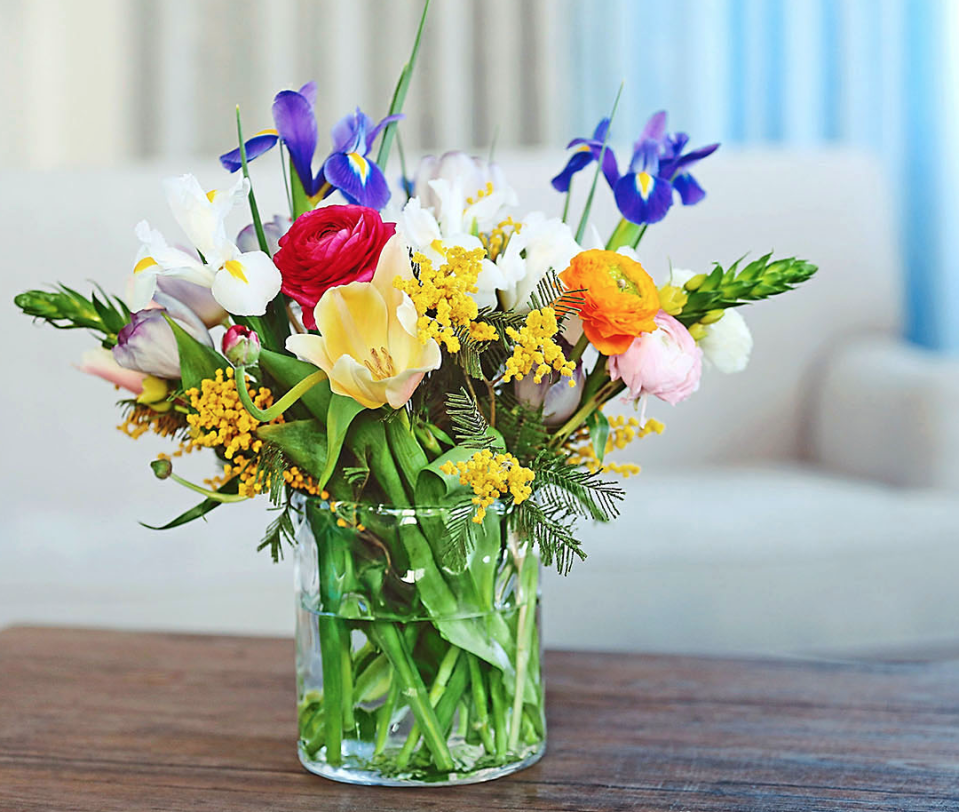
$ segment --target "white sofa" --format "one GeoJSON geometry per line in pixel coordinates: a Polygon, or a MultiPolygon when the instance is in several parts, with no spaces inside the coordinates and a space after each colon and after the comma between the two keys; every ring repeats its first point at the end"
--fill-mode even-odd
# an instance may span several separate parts
{"type": "MultiPolygon", "coordinates": [[[[706,271],[713,259],[728,263],[746,251],[802,255],[821,265],[820,274],[801,291],[743,311],[757,339],[751,368],[736,377],[707,373],[700,393],[686,404],[650,408],[668,426],[664,436],[648,438],[618,456],[643,464],[643,474],[628,481],[623,516],[617,524],[584,528],[588,557],[567,580],[550,574],[544,584],[546,640],[551,646],[727,652],[832,652],[932,644],[959,636],[959,599],[953,577],[959,566],[959,366],[898,342],[901,263],[888,189],[874,162],[857,153],[737,153],[722,150],[697,173],[710,196],[698,208],[678,209],[648,233],[640,252],[648,270],[660,278],[671,263],[706,271]]],[[[221,171],[209,160],[105,172],[0,174],[0,243],[5,253],[0,288],[4,380],[11,381],[0,408],[7,436],[0,485],[0,624],[21,621],[288,634],[293,618],[289,560],[276,567],[254,549],[267,519],[261,505],[224,506],[200,522],[160,536],[135,522],[161,522],[193,503],[190,494],[153,478],[147,462],[165,445],[148,437],[133,443],[115,431],[114,394],[107,385],[68,369],[91,340],[30,325],[9,303],[18,290],[58,280],[84,289],[92,278],[121,291],[136,247],[131,228],[142,216],[173,232],[159,186],[161,176],[198,167],[205,185],[224,185],[221,171]]],[[[502,161],[525,207],[557,211],[561,201],[547,184],[563,160],[561,154],[504,155],[502,161]]],[[[255,175],[262,210],[280,210],[283,198],[272,161],[255,175]]],[[[596,212],[612,225],[613,206],[601,188],[596,212]]],[[[190,459],[191,471],[200,479],[211,461],[190,459]]]]}

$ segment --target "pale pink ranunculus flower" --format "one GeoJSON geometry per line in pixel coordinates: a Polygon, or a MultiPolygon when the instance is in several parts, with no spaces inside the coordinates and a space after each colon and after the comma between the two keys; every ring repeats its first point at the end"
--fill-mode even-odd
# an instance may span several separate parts
{"type": "Polygon", "coordinates": [[[653,332],[640,334],[625,352],[608,358],[609,372],[612,380],[623,379],[633,400],[647,394],[655,396],[673,405],[687,398],[699,388],[702,366],[702,352],[687,329],[673,317],[661,310],[654,318],[658,329],[653,332]]]}

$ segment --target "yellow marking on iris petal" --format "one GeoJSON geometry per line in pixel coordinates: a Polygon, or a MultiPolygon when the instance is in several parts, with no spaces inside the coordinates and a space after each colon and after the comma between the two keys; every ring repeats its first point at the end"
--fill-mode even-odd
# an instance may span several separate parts
{"type": "Polygon", "coordinates": [[[653,180],[652,176],[645,172],[637,173],[636,179],[637,187],[641,195],[644,200],[648,198],[650,189],[653,184],[653,180]]]}
{"type": "Polygon", "coordinates": [[[224,268],[232,276],[242,282],[248,284],[248,280],[245,274],[242,263],[237,260],[229,260],[224,264],[224,268]]]}
{"type": "Polygon", "coordinates": [[[158,265],[155,259],[151,256],[146,256],[137,262],[133,270],[133,274],[137,274],[145,270],[150,267],[158,265]]]}
{"type": "Polygon", "coordinates": [[[585,143],[576,146],[574,150],[576,152],[588,152],[592,149],[590,145],[585,143]]]}
{"type": "Polygon", "coordinates": [[[218,192],[218,190],[214,189],[205,194],[207,198],[211,204],[214,200],[214,199],[218,192]]]}
{"type": "Polygon", "coordinates": [[[356,152],[349,152],[347,157],[351,164],[354,173],[358,175],[364,184],[369,173],[369,164],[365,157],[356,152]]]}
{"type": "Polygon", "coordinates": [[[279,136],[278,131],[274,128],[268,128],[260,131],[256,133],[253,137],[257,137],[266,135],[279,136]]]}

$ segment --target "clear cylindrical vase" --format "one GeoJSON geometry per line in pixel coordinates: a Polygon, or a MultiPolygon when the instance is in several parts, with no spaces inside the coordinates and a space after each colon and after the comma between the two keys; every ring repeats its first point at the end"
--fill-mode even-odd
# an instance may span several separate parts
{"type": "Polygon", "coordinates": [[[546,738],[539,624],[539,560],[529,541],[510,531],[508,517],[496,504],[466,534],[452,529],[459,518],[448,508],[328,503],[314,497],[303,500],[296,550],[297,662],[299,758],[308,771],[339,781],[375,785],[445,785],[492,780],[531,765],[545,753],[546,738]]]}

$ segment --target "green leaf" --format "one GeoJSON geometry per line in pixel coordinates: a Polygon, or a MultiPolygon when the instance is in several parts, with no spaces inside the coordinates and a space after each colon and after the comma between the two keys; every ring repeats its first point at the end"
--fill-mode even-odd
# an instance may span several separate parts
{"type": "Polygon", "coordinates": [[[610,428],[607,417],[600,410],[595,410],[586,418],[586,424],[588,428],[594,452],[599,463],[602,464],[605,456],[606,449],[610,428]]]}
{"type": "MultiPolygon", "coordinates": [[[[402,110],[409,87],[425,24],[429,7],[429,0],[425,0],[423,10],[409,60],[401,71],[390,106],[388,115],[399,114],[402,110]]],[[[397,122],[390,122],[383,131],[380,148],[377,156],[376,163],[381,169],[385,171],[393,138],[396,130],[397,122]]]]}
{"type": "MultiPolygon", "coordinates": [[[[288,391],[305,378],[317,371],[317,367],[307,362],[279,353],[264,349],[260,353],[259,364],[261,368],[288,391]]],[[[304,394],[300,401],[312,415],[324,424],[326,420],[332,395],[328,380],[314,386],[304,394]]]]}
{"type": "MultiPolygon", "coordinates": [[[[223,503],[212,499],[205,499],[197,505],[178,516],[163,526],[153,526],[139,521],[140,526],[153,530],[168,530],[188,523],[204,516],[223,503]]],[[[235,477],[219,488],[216,492],[226,494],[236,494],[238,490],[238,481],[235,477]]]]}
{"type": "Polygon", "coordinates": [[[598,160],[597,165],[578,228],[576,232],[575,241],[582,243],[589,217],[599,177],[604,163],[604,159],[607,149],[607,144],[612,123],[615,117],[624,84],[620,84],[609,118],[609,123],[598,160]]]}
{"type": "Polygon", "coordinates": [[[258,427],[256,436],[278,446],[292,463],[318,480],[327,466],[327,436],[321,423],[314,419],[275,424],[265,424],[258,427]]]}
{"type": "Polygon", "coordinates": [[[326,485],[333,473],[348,430],[355,417],[361,412],[365,410],[364,406],[350,397],[335,394],[331,396],[326,422],[327,436],[326,465],[318,480],[318,486],[322,488],[326,485]]]}
{"type": "Polygon", "coordinates": [[[199,388],[204,379],[213,379],[217,370],[231,368],[229,362],[212,348],[200,342],[188,333],[174,320],[165,314],[164,317],[172,329],[177,343],[180,363],[182,385],[184,389],[199,388]]]}
{"type": "Polygon", "coordinates": [[[313,208],[302,182],[298,175],[291,159],[289,163],[291,191],[293,208],[293,219],[296,219],[313,208]]]}

